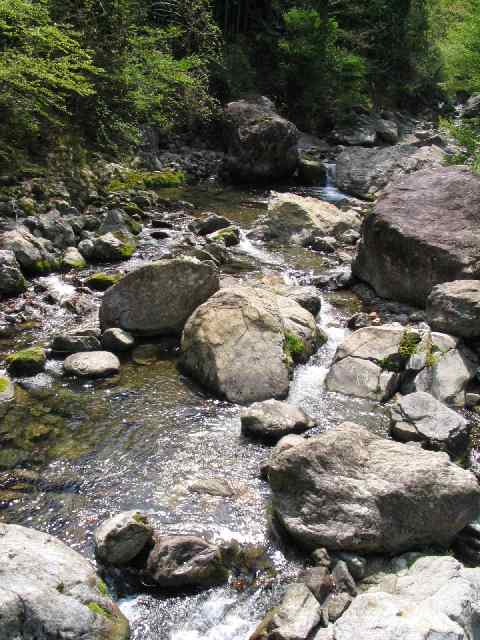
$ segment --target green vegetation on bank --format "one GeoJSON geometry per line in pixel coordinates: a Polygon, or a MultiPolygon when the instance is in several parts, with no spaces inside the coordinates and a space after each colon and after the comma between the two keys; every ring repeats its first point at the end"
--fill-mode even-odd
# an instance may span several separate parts
{"type": "MultiPolygon", "coordinates": [[[[312,133],[325,133],[354,107],[421,110],[480,91],[480,0],[366,0],[360,3],[339,0],[158,0],[0,0],[0,169],[5,170],[30,162],[41,162],[60,149],[78,147],[117,157],[148,139],[157,139],[162,143],[181,137],[207,137],[220,144],[221,104],[249,93],[261,93],[270,96],[285,115],[312,133]]],[[[473,124],[475,141],[478,126],[473,124]]]]}

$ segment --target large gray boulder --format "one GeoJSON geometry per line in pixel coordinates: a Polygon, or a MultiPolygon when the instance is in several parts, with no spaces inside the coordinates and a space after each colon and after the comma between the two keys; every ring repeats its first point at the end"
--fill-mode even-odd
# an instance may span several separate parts
{"type": "Polygon", "coordinates": [[[277,441],[289,434],[297,434],[302,433],[315,426],[315,422],[305,414],[305,412],[298,408],[285,402],[272,399],[262,402],[258,402],[243,410],[241,414],[241,426],[242,434],[270,441],[277,441]]]}
{"type": "Polygon", "coordinates": [[[361,222],[360,216],[352,210],[348,211],[342,211],[334,205],[311,197],[305,197],[291,193],[283,193],[271,192],[268,208],[268,213],[265,219],[266,238],[284,243],[304,244],[312,235],[340,238],[345,231],[352,230],[360,230],[361,222]]]}
{"type": "Polygon", "coordinates": [[[369,578],[370,588],[355,599],[346,613],[331,627],[321,630],[315,635],[314,640],[409,640],[472,640],[477,637],[480,620],[480,568],[467,569],[452,556],[419,556],[415,554],[408,554],[394,560],[387,573],[380,573],[369,578]]]}
{"type": "Polygon", "coordinates": [[[181,350],[181,367],[207,388],[230,401],[244,404],[274,398],[284,398],[288,392],[292,367],[295,362],[304,361],[312,354],[318,343],[319,333],[313,316],[294,301],[262,288],[246,287],[232,287],[218,292],[196,310],[188,321],[183,332],[181,350]]]}
{"type": "Polygon", "coordinates": [[[294,124],[283,118],[276,113],[273,103],[267,97],[258,97],[229,103],[225,109],[225,138],[227,155],[225,163],[225,170],[235,182],[261,182],[285,179],[291,176],[297,168],[299,158],[297,146],[299,133],[294,124]]]}
{"type": "Polygon", "coordinates": [[[20,265],[12,251],[0,250],[0,294],[9,296],[19,294],[25,291],[27,287],[27,283],[21,271],[20,265]]]}
{"type": "Polygon", "coordinates": [[[305,441],[272,457],[269,463],[268,475],[273,495],[273,509],[276,516],[289,534],[303,546],[312,549],[322,546],[335,550],[381,553],[399,552],[429,544],[448,546],[459,531],[480,513],[480,488],[474,475],[452,463],[447,454],[427,451],[415,445],[399,443],[376,436],[360,425],[345,423],[335,429],[305,441]]]}
{"type": "Polygon", "coordinates": [[[54,537],[34,530],[15,525],[0,524],[0,637],[4,640],[104,640],[127,640],[129,636],[129,625],[116,605],[106,593],[104,584],[97,578],[94,568],[88,561],[54,537]]]}
{"type": "Polygon", "coordinates": [[[478,226],[480,219],[480,177],[464,167],[444,167],[436,169],[421,171],[400,180],[389,187],[376,204],[373,215],[369,215],[364,222],[358,254],[352,266],[354,275],[370,284],[380,296],[424,307],[427,299],[435,285],[456,280],[480,279],[480,238],[471,230],[478,226]]]}
{"type": "Polygon", "coordinates": [[[427,320],[434,330],[468,338],[480,337],[480,280],[459,280],[457,281],[449,282],[435,286],[428,297],[426,306],[427,320]]]}
{"type": "Polygon", "coordinates": [[[439,147],[433,146],[418,147],[412,144],[401,144],[391,147],[385,147],[372,149],[362,148],[354,148],[345,150],[337,158],[336,185],[343,192],[365,199],[371,199],[377,195],[386,187],[388,183],[406,175],[422,169],[441,166],[444,158],[444,153],[439,147]]]}
{"type": "Polygon", "coordinates": [[[219,278],[217,270],[211,262],[203,263],[193,258],[178,258],[148,264],[128,274],[117,284],[109,289],[104,295],[100,311],[100,322],[103,330],[117,327],[136,335],[154,336],[155,335],[180,335],[187,320],[196,308],[203,303],[219,289],[219,278]]]}
{"type": "Polygon", "coordinates": [[[480,116],[480,95],[478,94],[470,97],[467,101],[463,108],[462,112],[462,116],[466,118],[472,118],[480,116]]]}
{"type": "Polygon", "coordinates": [[[427,448],[437,450],[446,450],[454,455],[458,455],[465,450],[468,445],[468,438],[470,429],[469,425],[463,416],[444,405],[429,394],[424,392],[417,392],[399,398],[397,402],[390,408],[391,432],[394,438],[403,442],[415,441],[420,442],[427,448]]]}

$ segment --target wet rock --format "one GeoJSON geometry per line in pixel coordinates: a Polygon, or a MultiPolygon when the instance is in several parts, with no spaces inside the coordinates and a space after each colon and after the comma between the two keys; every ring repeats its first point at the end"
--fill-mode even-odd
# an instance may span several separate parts
{"type": "Polygon", "coordinates": [[[129,633],[128,623],[116,605],[106,593],[104,586],[97,577],[92,566],[87,560],[55,538],[40,532],[15,525],[0,524],[0,572],[2,576],[0,588],[0,617],[2,621],[2,637],[6,639],[35,638],[53,638],[73,640],[127,640],[129,633]]]}
{"type": "Polygon", "coordinates": [[[332,623],[339,619],[347,610],[351,604],[353,599],[351,595],[345,592],[341,592],[333,595],[329,600],[327,604],[327,608],[326,615],[330,623],[332,623]]]}
{"type": "Polygon", "coordinates": [[[434,638],[466,638],[474,636],[478,621],[480,570],[466,568],[451,556],[422,556],[411,554],[396,560],[395,574],[387,576],[380,574],[371,578],[372,586],[354,600],[346,613],[328,630],[321,630],[314,640],[354,640],[358,638],[376,640],[393,640],[400,638],[423,640],[434,638]]]}
{"type": "Polygon", "coordinates": [[[282,601],[277,608],[271,611],[253,634],[249,640],[308,640],[311,634],[319,624],[321,619],[321,608],[319,603],[306,585],[301,583],[290,584],[282,601]]]}
{"type": "Polygon", "coordinates": [[[426,451],[415,445],[401,444],[378,437],[359,425],[345,422],[334,430],[308,440],[275,456],[270,460],[269,479],[272,488],[274,513],[290,535],[302,545],[312,550],[321,545],[333,550],[363,552],[394,552],[431,544],[448,546],[459,531],[480,513],[480,491],[475,476],[452,463],[446,454],[426,451]]]}
{"type": "Polygon", "coordinates": [[[153,541],[153,529],[148,522],[146,516],[137,511],[129,511],[120,513],[104,522],[95,532],[95,549],[97,558],[102,562],[108,565],[120,566],[126,565],[132,561],[153,541]]]}
{"type": "Polygon", "coordinates": [[[354,580],[359,581],[363,580],[366,574],[367,568],[367,561],[365,557],[359,555],[354,553],[344,552],[336,552],[335,557],[345,562],[347,566],[350,573],[354,580]]]}
{"type": "Polygon", "coordinates": [[[214,214],[210,214],[205,218],[196,220],[189,225],[190,230],[197,234],[197,235],[206,236],[231,226],[232,222],[225,217],[214,214]]]}
{"type": "Polygon", "coordinates": [[[318,315],[321,309],[322,298],[318,289],[313,286],[282,285],[276,285],[272,288],[274,292],[280,295],[288,297],[292,299],[314,316],[318,315]]]}
{"type": "Polygon", "coordinates": [[[315,234],[336,238],[345,231],[353,228],[359,231],[361,224],[361,219],[355,211],[342,211],[332,204],[310,197],[304,197],[290,193],[281,193],[271,192],[268,208],[268,216],[264,219],[267,230],[267,238],[284,243],[292,242],[302,244],[315,234]]]}
{"type": "Polygon", "coordinates": [[[398,398],[398,402],[392,406],[390,413],[391,421],[391,432],[393,437],[402,442],[416,441],[420,442],[429,449],[449,451],[454,456],[464,451],[468,445],[470,427],[466,420],[459,414],[445,406],[428,393],[419,392],[398,398]]]}
{"type": "Polygon", "coordinates": [[[311,237],[307,238],[304,243],[307,247],[311,248],[312,250],[330,254],[335,253],[338,246],[337,240],[335,238],[326,236],[324,237],[318,236],[314,233],[311,237]]]}
{"type": "Polygon", "coordinates": [[[230,226],[210,234],[206,237],[209,243],[221,243],[228,247],[237,246],[240,242],[240,231],[238,227],[230,226]]]}
{"type": "MultiPolygon", "coordinates": [[[[135,240],[131,237],[124,235],[121,237],[112,233],[108,233],[100,236],[93,241],[93,252],[91,256],[86,256],[91,258],[97,262],[117,262],[127,260],[132,256],[136,248],[135,240]]],[[[81,249],[79,244],[79,249],[81,249]]]]}
{"type": "Polygon", "coordinates": [[[354,580],[345,561],[341,560],[336,563],[332,572],[332,576],[335,586],[337,592],[347,592],[351,597],[355,597],[357,594],[357,588],[354,580]]]}
{"type": "Polygon", "coordinates": [[[69,334],[59,334],[54,336],[51,346],[53,351],[61,353],[75,353],[93,351],[98,351],[100,348],[100,342],[97,336],[93,335],[69,334]]]}
{"type": "Polygon", "coordinates": [[[360,148],[348,149],[342,152],[337,159],[336,185],[343,192],[365,199],[371,199],[386,187],[388,183],[392,182],[407,174],[431,167],[441,167],[445,156],[442,150],[436,146],[419,148],[415,145],[407,144],[400,144],[396,146],[371,149],[360,148]]]}
{"type": "Polygon", "coordinates": [[[25,291],[27,287],[27,283],[22,273],[18,262],[13,251],[0,250],[0,294],[9,296],[19,294],[25,291]]]}
{"type": "Polygon", "coordinates": [[[80,252],[76,247],[68,247],[65,251],[62,258],[62,266],[66,269],[78,269],[80,270],[86,268],[87,264],[84,258],[80,252]]]}
{"type": "Polygon", "coordinates": [[[41,372],[45,368],[46,360],[47,360],[45,350],[41,347],[30,347],[10,355],[6,358],[8,372],[15,376],[30,376],[41,372]]]}
{"type": "Polygon", "coordinates": [[[191,536],[165,536],[157,535],[154,540],[154,546],[148,557],[145,574],[159,586],[170,589],[179,589],[187,587],[201,587],[205,588],[224,583],[228,577],[228,569],[225,564],[221,548],[197,537],[191,536]]]}
{"type": "Polygon", "coordinates": [[[86,378],[102,378],[117,374],[120,369],[120,362],[114,354],[106,351],[93,351],[91,352],[77,353],[66,358],[63,364],[64,372],[77,377],[86,378]]]}
{"type": "Polygon", "coordinates": [[[323,566],[315,566],[307,569],[300,574],[300,579],[310,590],[320,604],[322,605],[335,588],[335,582],[327,567],[323,566]]]}
{"type": "Polygon", "coordinates": [[[303,158],[299,160],[298,169],[298,180],[301,185],[308,186],[323,186],[326,184],[327,176],[327,168],[324,162],[303,158]]]}
{"type": "Polygon", "coordinates": [[[433,287],[446,282],[480,277],[480,242],[469,230],[478,224],[480,205],[480,178],[464,167],[443,167],[419,172],[391,185],[376,205],[375,214],[367,217],[362,228],[362,239],[353,268],[354,275],[370,284],[380,296],[424,307],[433,287]]]}
{"type": "Polygon", "coordinates": [[[480,280],[458,280],[460,281],[449,282],[435,286],[428,297],[426,309],[428,322],[434,330],[468,338],[480,337],[480,280]]]}
{"type": "Polygon", "coordinates": [[[267,401],[255,403],[249,407],[242,410],[241,417],[241,430],[244,435],[272,441],[277,441],[287,434],[299,434],[315,426],[315,422],[310,418],[300,409],[285,402],[281,402],[277,400],[265,400],[267,401]]]}
{"type": "Polygon", "coordinates": [[[227,149],[224,171],[235,181],[244,182],[261,182],[285,179],[293,174],[298,165],[298,153],[297,144],[300,134],[294,125],[277,114],[273,104],[268,98],[262,96],[230,103],[225,108],[226,125],[225,140],[227,149]]]}
{"type": "Polygon", "coordinates": [[[232,287],[218,292],[196,310],[188,321],[183,332],[181,350],[181,367],[207,388],[232,402],[247,403],[274,398],[284,398],[288,392],[291,370],[295,362],[306,361],[318,344],[319,335],[313,316],[291,299],[277,295],[264,289],[249,287],[232,287]]]}
{"type": "Polygon", "coordinates": [[[128,234],[138,235],[142,228],[142,225],[134,220],[122,210],[116,209],[108,211],[97,232],[102,236],[110,233],[115,234],[130,235],[128,234]]]}
{"type": "Polygon", "coordinates": [[[129,273],[117,284],[105,293],[100,311],[100,322],[103,329],[118,327],[135,335],[144,335],[148,336],[159,335],[180,334],[187,320],[194,310],[216,292],[219,287],[219,279],[217,269],[211,264],[188,258],[178,258],[151,263],[129,273]]]}
{"type": "Polygon", "coordinates": [[[14,230],[4,232],[0,236],[0,249],[12,252],[24,272],[28,274],[38,274],[47,273],[56,269],[58,262],[52,251],[50,243],[42,238],[38,238],[34,236],[24,227],[19,227],[14,230]]]}
{"type": "Polygon", "coordinates": [[[131,350],[135,344],[135,338],[129,333],[119,328],[109,328],[102,335],[102,345],[105,350],[115,352],[123,352],[131,350]]]}

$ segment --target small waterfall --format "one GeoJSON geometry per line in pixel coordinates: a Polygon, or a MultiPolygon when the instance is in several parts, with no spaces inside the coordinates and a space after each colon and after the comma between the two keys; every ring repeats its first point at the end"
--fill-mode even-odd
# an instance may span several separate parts
{"type": "Polygon", "coordinates": [[[283,262],[280,258],[265,250],[262,242],[254,243],[248,238],[243,230],[240,231],[240,242],[238,246],[239,250],[257,260],[262,264],[279,265],[283,262]]]}

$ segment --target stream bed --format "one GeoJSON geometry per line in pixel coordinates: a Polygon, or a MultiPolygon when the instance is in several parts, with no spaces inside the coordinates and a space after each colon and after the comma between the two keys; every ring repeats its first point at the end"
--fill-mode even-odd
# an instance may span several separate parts
{"type": "MultiPolygon", "coordinates": [[[[19,498],[1,501],[0,520],[36,528],[57,536],[69,545],[93,559],[93,532],[100,522],[121,510],[142,509],[158,529],[167,533],[195,533],[215,541],[230,540],[266,548],[271,565],[268,576],[246,585],[229,584],[200,593],[192,592],[174,596],[148,591],[140,595],[131,593],[127,587],[117,592],[122,610],[131,622],[133,640],[247,640],[266,612],[278,600],[289,579],[296,575],[304,560],[291,549],[285,550],[269,527],[269,484],[260,479],[259,466],[269,454],[269,447],[246,439],[240,433],[240,407],[212,398],[177,370],[175,348],[159,343],[156,358],[142,365],[125,356],[119,378],[108,382],[74,382],[61,377],[61,361],[50,363],[47,373],[32,379],[21,389],[24,404],[13,417],[31,436],[34,464],[30,459],[17,483],[25,487],[19,498]],[[228,485],[230,495],[214,495],[201,487],[213,479],[228,485]],[[58,430],[58,437],[46,453],[41,447],[42,430],[58,430]]],[[[213,211],[225,215],[243,229],[242,239],[235,251],[246,267],[227,276],[241,282],[257,280],[304,284],[312,274],[320,274],[332,266],[323,255],[300,247],[271,246],[249,240],[245,234],[265,210],[265,194],[211,188],[189,190],[181,198],[194,202],[201,211],[213,211]]],[[[305,364],[296,369],[288,400],[306,411],[319,422],[313,434],[349,419],[385,433],[385,416],[378,404],[324,392],[323,381],[337,346],[346,334],[346,319],[362,305],[351,293],[325,294],[318,322],[328,336],[328,342],[305,364]]],[[[46,342],[53,333],[78,327],[78,318],[52,304],[50,314],[13,337],[2,337],[0,349],[5,352],[30,343],[46,342]]],[[[138,252],[121,270],[129,270],[166,253],[165,242],[153,242],[143,233],[138,252]]],[[[326,188],[313,189],[308,194],[334,201],[342,197],[330,183],[326,188]]],[[[68,293],[69,284],[63,276],[54,275],[45,284],[68,293]]]]}

